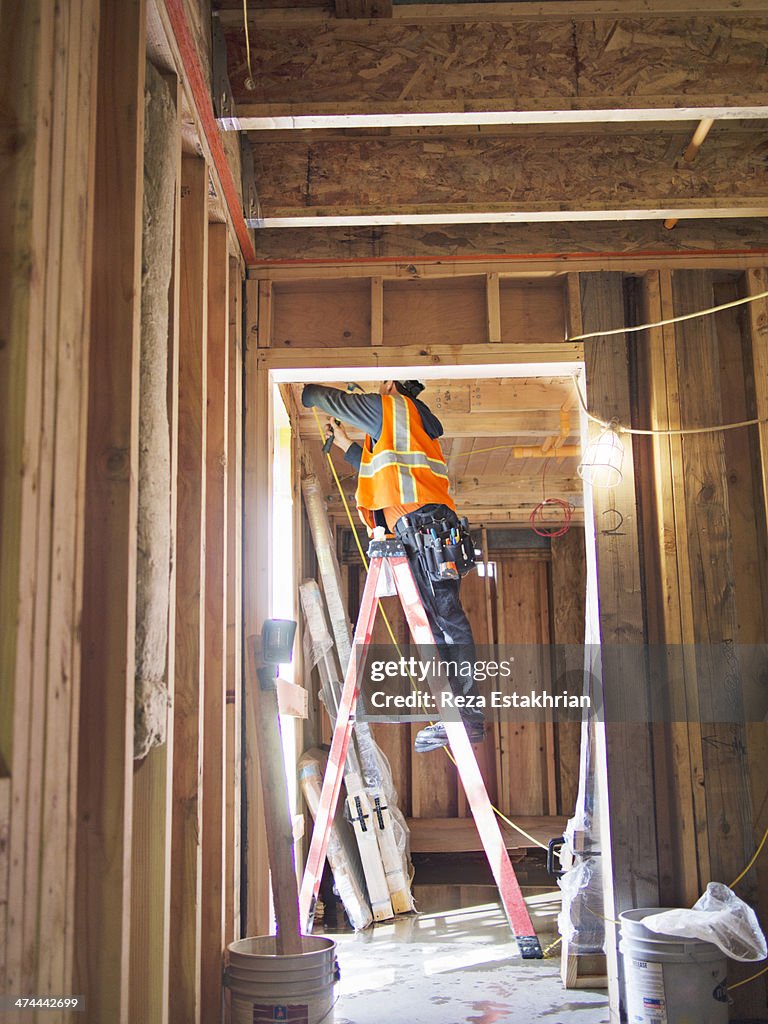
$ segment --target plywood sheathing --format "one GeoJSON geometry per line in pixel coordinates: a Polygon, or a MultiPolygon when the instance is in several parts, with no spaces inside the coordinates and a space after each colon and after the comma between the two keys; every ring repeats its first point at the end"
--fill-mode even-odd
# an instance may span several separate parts
{"type": "Polygon", "coordinates": [[[146,72],[144,163],[144,220],[142,246],[140,421],[136,632],[136,673],[134,758],[144,757],[152,747],[165,741],[169,698],[165,673],[168,636],[171,528],[169,495],[171,491],[170,438],[167,402],[168,335],[169,317],[168,295],[173,265],[175,186],[179,137],[177,113],[172,91],[164,77],[148,61],[146,72]]]}
{"type": "Polygon", "coordinates": [[[343,215],[488,211],[591,210],[624,208],[639,211],[677,206],[715,210],[720,205],[747,207],[767,203],[768,187],[761,171],[768,147],[765,134],[746,123],[743,131],[713,131],[694,165],[679,163],[681,136],[658,128],[612,135],[586,130],[578,134],[539,134],[512,138],[492,135],[420,139],[376,138],[308,141],[300,131],[291,142],[273,142],[269,133],[250,133],[263,217],[343,215]]]}
{"type": "Polygon", "coordinates": [[[743,19],[682,17],[674,19],[596,19],[584,22],[567,19],[522,23],[495,23],[453,24],[406,25],[382,21],[327,23],[320,32],[313,26],[260,28],[251,53],[255,90],[247,91],[243,84],[247,74],[243,31],[227,31],[231,83],[241,117],[256,111],[277,114],[408,109],[452,110],[518,109],[522,97],[523,107],[551,107],[553,99],[564,105],[623,107],[660,105],[665,100],[676,107],[683,96],[689,106],[705,100],[737,102],[744,96],[756,103],[755,83],[764,65],[768,43],[768,19],[743,19]]]}

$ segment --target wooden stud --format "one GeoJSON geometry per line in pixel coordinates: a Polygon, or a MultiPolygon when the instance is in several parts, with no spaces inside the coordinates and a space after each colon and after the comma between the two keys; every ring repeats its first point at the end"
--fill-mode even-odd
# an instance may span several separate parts
{"type": "Polygon", "coordinates": [[[250,636],[246,642],[246,675],[259,760],[268,855],[277,928],[275,950],[278,955],[295,955],[303,952],[299,914],[299,903],[292,822],[289,808],[288,793],[279,720],[277,690],[268,679],[269,667],[260,672],[260,637],[250,636]]]}
{"type": "MultiPolygon", "coordinates": [[[[272,538],[271,494],[273,438],[272,391],[268,371],[261,361],[252,328],[258,313],[251,307],[256,296],[250,287],[246,292],[246,342],[244,376],[244,490],[243,513],[244,553],[243,573],[244,589],[244,631],[246,635],[260,635],[262,621],[269,617],[271,608],[272,538]]],[[[251,935],[267,934],[269,930],[269,868],[258,762],[257,739],[253,725],[253,695],[246,686],[244,714],[246,718],[245,784],[247,809],[245,862],[244,866],[247,897],[247,920],[241,926],[251,935]]]]}
{"type": "Polygon", "coordinates": [[[492,343],[501,343],[501,319],[499,277],[499,273],[491,273],[486,275],[486,297],[487,307],[488,341],[492,343]]]}
{"type": "MultiPolygon", "coordinates": [[[[748,305],[755,389],[756,415],[761,422],[758,428],[761,464],[762,489],[766,518],[768,518],[768,299],[764,298],[748,305]]],[[[768,290],[768,270],[764,268],[748,270],[746,275],[748,294],[755,295],[768,290]]]]}
{"type": "MultiPolygon", "coordinates": [[[[572,527],[564,536],[551,539],[551,593],[553,640],[556,646],[555,679],[566,678],[572,673],[583,675],[585,624],[586,572],[583,530],[572,527]]],[[[578,790],[581,736],[581,723],[561,721],[556,724],[558,785],[559,791],[559,811],[570,816],[574,813],[578,790]]]]}
{"type": "Polygon", "coordinates": [[[227,506],[227,543],[226,737],[225,915],[225,938],[228,943],[240,939],[241,755],[242,684],[242,382],[242,283],[237,260],[230,259],[229,284],[230,293],[229,314],[229,382],[227,506]]]}
{"type": "Polygon", "coordinates": [[[273,316],[273,289],[272,282],[266,281],[260,281],[258,288],[258,348],[269,348],[272,344],[273,316]]]}
{"type": "Polygon", "coordinates": [[[78,834],[75,934],[82,937],[75,951],[76,990],[88,993],[90,1015],[128,1024],[131,835],[138,441],[138,368],[141,279],[141,227],[143,184],[143,120],[145,56],[145,6],[143,0],[115,3],[104,0],[101,13],[97,94],[95,204],[86,499],[89,528],[85,535],[82,634],[83,653],[79,727],[78,834]],[[118,111],[113,105],[116,94],[124,99],[118,111]]]}
{"type": "MultiPolygon", "coordinates": [[[[653,762],[649,725],[650,702],[647,679],[636,647],[644,643],[644,634],[634,474],[631,438],[624,434],[623,479],[612,489],[592,487],[599,599],[602,698],[605,720],[595,726],[603,872],[604,915],[615,921],[620,912],[636,906],[658,906],[658,880],[653,789],[653,762]],[[603,512],[617,509],[623,516],[621,535],[606,535],[603,512]],[[625,814],[629,802],[635,813],[625,814]]],[[[630,422],[629,374],[626,338],[622,335],[588,342],[585,353],[587,392],[590,409],[605,422],[617,417],[624,425],[630,422]]],[[[586,331],[625,322],[622,275],[603,273],[581,277],[581,314],[586,331]]],[[[619,1009],[618,926],[606,923],[606,939],[610,999],[613,1014],[619,1009]]]]}
{"type": "Polygon", "coordinates": [[[202,825],[201,998],[201,1019],[214,1020],[221,1011],[221,978],[224,942],[224,880],[225,771],[226,645],[226,574],[228,541],[227,516],[228,432],[227,427],[229,367],[229,263],[227,230],[224,224],[208,224],[207,290],[207,393],[205,476],[205,650],[203,700],[202,825]]]}
{"type": "MultiPolygon", "coordinates": [[[[693,609],[693,641],[702,742],[702,764],[707,825],[701,844],[709,849],[711,877],[733,879],[741,870],[753,852],[753,823],[745,736],[743,691],[737,661],[731,652],[737,637],[732,531],[729,512],[723,435],[718,433],[683,436],[682,450],[688,530],[686,539],[690,563],[690,587],[693,609]]],[[[722,422],[722,406],[716,335],[712,318],[703,318],[675,325],[681,415],[684,426],[705,426],[722,422]]],[[[684,313],[712,305],[713,291],[711,274],[682,271],[673,274],[672,285],[676,313],[684,313]]],[[[745,986],[734,991],[738,1016],[754,1016],[761,999],[760,993],[745,986]]],[[[753,877],[743,882],[743,892],[748,895],[755,882],[753,877]]],[[[737,979],[742,968],[733,969],[737,979]]]]}
{"type": "Polygon", "coordinates": [[[206,476],[207,324],[208,176],[205,161],[185,155],[182,166],[180,245],[179,380],[179,444],[177,494],[176,674],[175,679],[171,910],[174,932],[170,960],[170,1021],[174,1024],[199,1024],[201,1017],[201,842],[202,824],[201,787],[204,697],[206,476]]]}
{"type": "MultiPolygon", "coordinates": [[[[166,675],[169,699],[169,718],[165,743],[152,749],[134,774],[132,881],[139,891],[153,893],[153,899],[134,902],[131,918],[129,1017],[167,1024],[169,1008],[169,964],[171,933],[170,902],[171,868],[171,828],[173,769],[173,734],[172,713],[175,685],[176,553],[176,528],[171,530],[170,573],[166,675]]],[[[181,114],[177,76],[169,75],[166,79],[175,101],[179,132],[176,158],[173,264],[169,299],[167,403],[170,440],[170,476],[169,514],[172,525],[176,523],[178,462],[179,324],[180,270],[181,141],[180,132],[181,114]]]]}
{"type": "Polygon", "coordinates": [[[380,346],[383,342],[384,321],[383,302],[384,298],[383,279],[381,276],[371,277],[371,346],[380,346]]]}

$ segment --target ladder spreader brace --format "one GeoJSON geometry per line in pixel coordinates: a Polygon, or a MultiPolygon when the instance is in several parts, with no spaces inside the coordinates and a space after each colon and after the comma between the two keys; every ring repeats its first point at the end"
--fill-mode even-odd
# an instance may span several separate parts
{"type": "MultiPolygon", "coordinates": [[[[340,793],[344,765],[355,719],[355,713],[366,652],[371,639],[378,603],[379,584],[383,569],[393,584],[400,599],[413,639],[419,647],[436,645],[403,545],[397,540],[371,541],[368,551],[369,568],[343,687],[311,842],[300,891],[300,919],[307,933],[311,932],[316,903],[332,825],[340,793]]],[[[444,724],[449,743],[501,900],[509,924],[514,934],[523,959],[539,959],[543,954],[526,906],[465,727],[460,720],[445,720],[444,724]]],[[[434,676],[430,676],[429,683],[438,708],[442,706],[440,695],[444,687],[434,676]]]]}

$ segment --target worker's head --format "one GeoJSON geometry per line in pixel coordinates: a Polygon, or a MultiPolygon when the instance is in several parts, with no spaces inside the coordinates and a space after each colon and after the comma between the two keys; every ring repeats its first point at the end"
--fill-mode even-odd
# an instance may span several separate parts
{"type": "Polygon", "coordinates": [[[379,394],[384,395],[392,395],[396,392],[407,397],[414,399],[424,390],[424,385],[420,382],[415,380],[401,381],[390,381],[382,381],[379,390],[379,394]]]}

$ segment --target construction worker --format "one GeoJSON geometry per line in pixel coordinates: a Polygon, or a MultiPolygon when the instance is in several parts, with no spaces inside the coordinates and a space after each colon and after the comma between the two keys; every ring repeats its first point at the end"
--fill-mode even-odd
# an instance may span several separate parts
{"type": "MultiPolygon", "coordinates": [[[[425,387],[418,381],[383,381],[377,393],[351,393],[327,386],[308,384],[302,391],[302,405],[319,408],[330,415],[325,432],[344,453],[345,460],[358,472],[356,502],[361,519],[370,529],[381,525],[403,542],[441,658],[473,667],[476,652],[470,624],[459,598],[459,579],[436,579],[430,576],[424,559],[423,536],[446,530],[457,532],[460,524],[449,488],[447,469],[438,439],[443,433],[442,423],[418,397],[425,387]],[[364,445],[352,441],[339,421],[343,421],[366,432],[364,445]]],[[[415,750],[422,753],[447,745],[446,730],[441,722],[422,729],[415,738],[415,750]]],[[[484,715],[481,707],[464,707],[459,711],[472,743],[484,739],[484,715]]],[[[478,698],[471,667],[467,674],[447,677],[453,693],[478,698]]]]}

